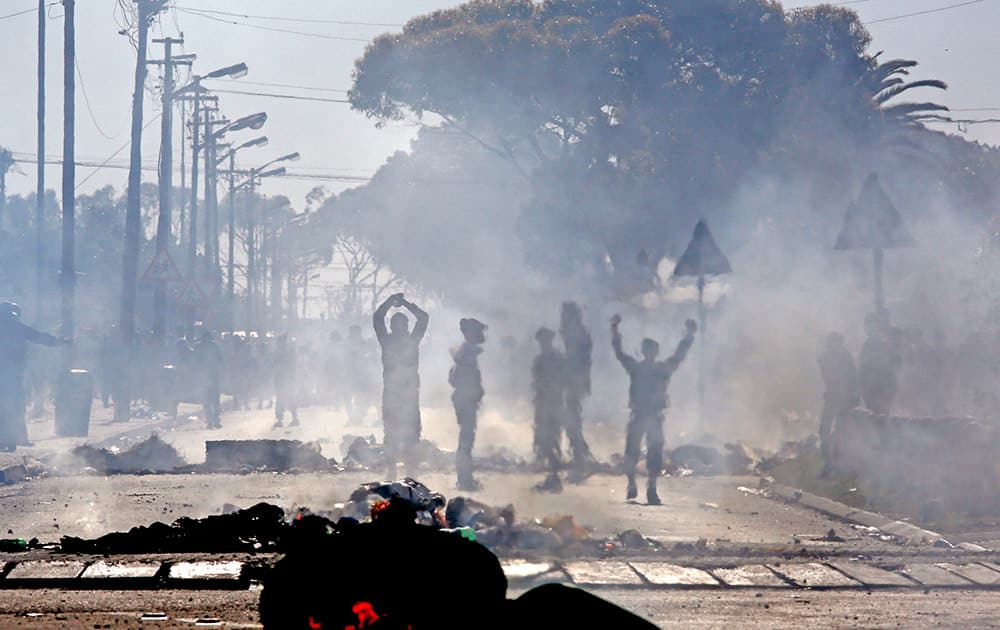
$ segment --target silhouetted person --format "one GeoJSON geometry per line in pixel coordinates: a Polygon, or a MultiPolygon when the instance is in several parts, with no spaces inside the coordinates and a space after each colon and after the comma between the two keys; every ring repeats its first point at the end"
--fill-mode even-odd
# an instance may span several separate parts
{"type": "Polygon", "coordinates": [[[222,350],[210,331],[204,331],[191,352],[191,361],[195,367],[194,372],[195,379],[194,384],[200,399],[208,428],[221,428],[220,411],[221,384],[223,365],[223,359],[222,350]]]}
{"type": "Polygon", "coordinates": [[[586,476],[586,471],[593,458],[583,434],[582,425],[582,411],[583,399],[591,394],[592,339],[582,320],[582,311],[576,302],[564,302],[561,311],[560,334],[564,347],[567,378],[566,383],[566,405],[565,428],[573,457],[570,481],[578,481],[586,476]]]}
{"type": "Polygon", "coordinates": [[[291,413],[292,419],[290,426],[298,426],[299,422],[297,409],[298,405],[297,396],[297,358],[294,348],[286,333],[278,337],[276,348],[272,356],[273,366],[275,397],[275,415],[276,421],[274,427],[282,427],[286,409],[291,413]]]}
{"type": "Polygon", "coordinates": [[[477,415],[484,393],[478,359],[483,350],[482,345],[486,341],[485,334],[486,326],[476,319],[461,319],[460,329],[464,337],[464,342],[453,354],[454,364],[449,373],[449,383],[453,388],[452,400],[459,428],[459,437],[456,455],[457,485],[460,490],[478,490],[481,486],[473,477],[472,453],[477,425],[477,415]]]}
{"type": "Polygon", "coordinates": [[[24,372],[27,355],[27,343],[33,343],[52,347],[62,344],[67,345],[72,342],[36,330],[20,322],[21,308],[15,304],[10,302],[0,302],[0,451],[14,451],[17,445],[28,445],[28,439],[25,417],[24,372]]]}
{"type": "Polygon", "coordinates": [[[830,439],[836,419],[858,406],[860,401],[858,378],[853,358],[844,344],[844,337],[838,333],[831,333],[826,337],[823,349],[818,359],[821,374],[825,387],[819,430],[819,434],[824,465],[821,476],[829,476],[834,460],[833,444],[830,439]]]}
{"type": "Polygon", "coordinates": [[[877,414],[885,415],[889,414],[898,388],[898,373],[901,362],[899,333],[889,323],[887,311],[869,314],[865,319],[866,339],[862,347],[859,359],[859,375],[861,396],[867,409],[877,414]]]}
{"type": "Polygon", "coordinates": [[[619,328],[621,317],[617,314],[611,319],[612,343],[615,356],[629,374],[630,380],[629,396],[630,418],[627,429],[624,463],[628,483],[626,497],[628,501],[637,497],[635,469],[639,459],[642,439],[645,435],[647,452],[647,504],[660,506],[661,502],[657,492],[657,481],[663,465],[664,435],[663,431],[664,415],[670,403],[667,391],[672,376],[686,356],[693,342],[697,326],[694,320],[686,320],[686,333],[678,345],[673,355],[664,361],[656,361],[660,347],[654,339],[645,338],[641,344],[642,361],[623,353],[622,338],[619,328]]]}
{"type": "Polygon", "coordinates": [[[349,426],[362,425],[368,409],[375,397],[375,377],[373,368],[369,367],[373,358],[369,340],[363,338],[360,326],[352,324],[349,328],[343,351],[345,359],[345,378],[344,403],[349,426]]]}
{"type": "Polygon", "coordinates": [[[537,459],[548,473],[546,479],[534,487],[537,492],[562,492],[562,484],[559,474],[561,462],[561,451],[560,442],[566,415],[566,394],[568,378],[565,357],[553,345],[555,334],[552,330],[543,327],[538,330],[535,336],[541,351],[532,364],[532,379],[534,394],[534,451],[537,459]]]}
{"type": "Polygon", "coordinates": [[[401,292],[389,297],[373,314],[373,324],[376,336],[381,348],[383,375],[382,415],[384,432],[384,448],[388,462],[388,479],[395,479],[397,463],[402,456],[409,475],[413,476],[417,463],[415,459],[415,448],[419,442],[421,433],[421,421],[419,403],[419,345],[426,332],[429,320],[428,314],[411,302],[407,301],[401,292]],[[407,316],[399,311],[391,317],[388,332],[385,323],[386,315],[391,308],[405,308],[415,317],[415,323],[411,333],[407,316]]]}

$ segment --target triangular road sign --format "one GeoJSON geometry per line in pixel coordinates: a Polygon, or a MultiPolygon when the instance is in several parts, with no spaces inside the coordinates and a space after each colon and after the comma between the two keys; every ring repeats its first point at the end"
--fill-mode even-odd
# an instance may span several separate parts
{"type": "Polygon", "coordinates": [[[141,282],[177,282],[182,280],[183,278],[167,249],[163,249],[158,251],[146,269],[141,278],[141,282]]]}
{"type": "Polygon", "coordinates": [[[177,304],[188,306],[199,306],[203,304],[207,301],[207,296],[195,280],[191,280],[175,293],[175,300],[177,304]]]}
{"type": "Polygon", "coordinates": [[[686,250],[679,260],[673,273],[675,277],[685,276],[698,277],[706,275],[718,275],[731,273],[732,269],[728,260],[715,241],[708,228],[706,222],[703,218],[696,225],[693,236],[686,250]]]}
{"type": "Polygon", "coordinates": [[[836,250],[865,249],[884,249],[913,246],[915,241],[905,225],[900,214],[880,184],[877,176],[873,172],[865,181],[857,201],[850,205],[845,216],[844,224],[835,245],[836,250]]]}

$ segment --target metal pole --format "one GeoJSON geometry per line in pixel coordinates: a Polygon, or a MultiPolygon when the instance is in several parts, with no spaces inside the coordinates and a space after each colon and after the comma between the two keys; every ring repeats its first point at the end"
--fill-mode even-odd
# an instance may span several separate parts
{"type": "MultiPolygon", "coordinates": [[[[74,336],[75,250],[75,54],[75,0],[64,0],[64,106],[62,185],[62,255],[61,278],[62,293],[61,306],[62,335],[66,337],[74,336]]],[[[67,363],[64,367],[68,368],[72,354],[68,350],[64,356],[67,363]]]]}
{"type": "Polygon", "coordinates": [[[37,76],[38,80],[37,93],[37,155],[35,227],[36,237],[36,266],[35,311],[40,313],[42,309],[41,303],[44,286],[44,217],[45,183],[45,81],[46,19],[46,0],[38,0],[38,45],[37,76]]]}
{"type": "Polygon", "coordinates": [[[256,306],[256,234],[255,215],[256,197],[255,193],[256,177],[256,172],[251,169],[248,189],[249,195],[247,207],[248,253],[247,276],[247,283],[248,327],[253,330],[257,329],[256,306]]]}
{"type": "Polygon", "coordinates": [[[230,319],[234,320],[235,298],[234,270],[235,236],[235,150],[229,151],[229,188],[228,211],[228,249],[227,272],[227,291],[230,319]]]}
{"type": "Polygon", "coordinates": [[[706,336],[706,309],[704,303],[704,289],[706,285],[705,279],[702,274],[698,279],[699,323],[700,328],[699,353],[698,389],[699,403],[699,425],[700,433],[704,435],[706,426],[705,417],[705,388],[706,348],[705,342],[706,336]]]}
{"type": "Polygon", "coordinates": [[[875,294],[876,310],[881,313],[885,308],[883,284],[883,250],[877,247],[873,249],[873,264],[875,287],[875,294]]]}
{"type": "MultiPolygon", "coordinates": [[[[168,254],[171,230],[172,164],[173,153],[172,148],[173,95],[174,86],[172,48],[173,43],[183,43],[183,39],[168,38],[154,39],[154,43],[164,43],[164,84],[162,97],[160,162],[158,184],[159,205],[156,238],[156,256],[168,254]]],[[[153,328],[155,338],[162,343],[166,333],[167,299],[166,282],[160,278],[155,284],[154,299],[153,328]]]]}
{"type": "Polygon", "coordinates": [[[138,5],[138,42],[132,107],[130,165],[128,180],[126,220],[120,323],[120,331],[127,364],[115,393],[115,421],[128,421],[131,398],[130,383],[131,364],[134,358],[135,314],[136,289],[141,228],[140,188],[141,184],[141,147],[144,85],[146,76],[147,32],[150,4],[144,0],[139,0],[138,5]]]}
{"type": "Polygon", "coordinates": [[[196,272],[198,208],[197,198],[198,194],[198,164],[200,112],[200,100],[198,90],[198,84],[196,83],[193,97],[194,101],[192,121],[191,192],[189,218],[188,267],[189,278],[193,280],[196,272]]]}
{"type": "Polygon", "coordinates": [[[179,218],[178,247],[180,247],[184,237],[185,231],[186,201],[187,186],[186,147],[186,101],[180,101],[181,124],[181,161],[180,165],[181,181],[181,185],[180,189],[181,195],[179,206],[179,210],[180,214],[179,218]]]}
{"type": "Polygon", "coordinates": [[[209,266],[214,257],[213,251],[214,249],[212,223],[211,188],[211,153],[210,149],[212,141],[211,114],[211,109],[205,108],[203,138],[203,150],[205,163],[203,200],[204,208],[204,253],[206,272],[210,270],[209,266]]]}

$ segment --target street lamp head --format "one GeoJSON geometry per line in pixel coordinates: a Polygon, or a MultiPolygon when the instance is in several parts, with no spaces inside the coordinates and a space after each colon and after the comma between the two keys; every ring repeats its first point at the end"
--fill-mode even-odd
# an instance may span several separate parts
{"type": "Polygon", "coordinates": [[[268,117],[266,112],[261,112],[243,117],[237,120],[227,127],[226,126],[225,131],[236,131],[247,128],[258,130],[266,123],[268,117]]]}
{"type": "Polygon", "coordinates": [[[300,152],[295,152],[283,156],[276,159],[275,162],[288,161],[296,161],[300,159],[300,152]]]}
{"type": "Polygon", "coordinates": [[[246,64],[241,62],[241,63],[219,69],[202,76],[201,78],[212,78],[210,79],[226,77],[236,79],[245,76],[249,72],[246,64]]]}
{"type": "Polygon", "coordinates": [[[245,142],[237,147],[237,150],[246,148],[257,147],[262,147],[267,145],[269,141],[267,136],[261,136],[245,142]]]}
{"type": "Polygon", "coordinates": [[[286,169],[283,167],[279,167],[277,168],[262,172],[257,174],[257,177],[261,178],[284,175],[286,173],[286,169]]]}

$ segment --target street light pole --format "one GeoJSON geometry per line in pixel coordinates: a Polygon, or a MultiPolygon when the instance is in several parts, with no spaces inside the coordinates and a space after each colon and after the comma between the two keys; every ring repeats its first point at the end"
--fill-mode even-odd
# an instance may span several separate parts
{"type": "Polygon", "coordinates": [[[38,0],[38,46],[37,75],[38,79],[37,94],[37,155],[35,227],[36,235],[36,266],[35,311],[40,313],[42,308],[41,302],[45,284],[44,277],[44,254],[45,248],[44,237],[45,163],[44,159],[45,147],[45,87],[46,13],[46,0],[38,0]]]}
{"type": "MultiPolygon", "coordinates": [[[[75,258],[75,70],[75,0],[64,0],[64,78],[62,192],[62,224],[61,309],[62,335],[71,338],[74,334],[75,258]]],[[[71,353],[68,349],[65,355],[66,363],[65,368],[69,368],[71,353]]]]}

